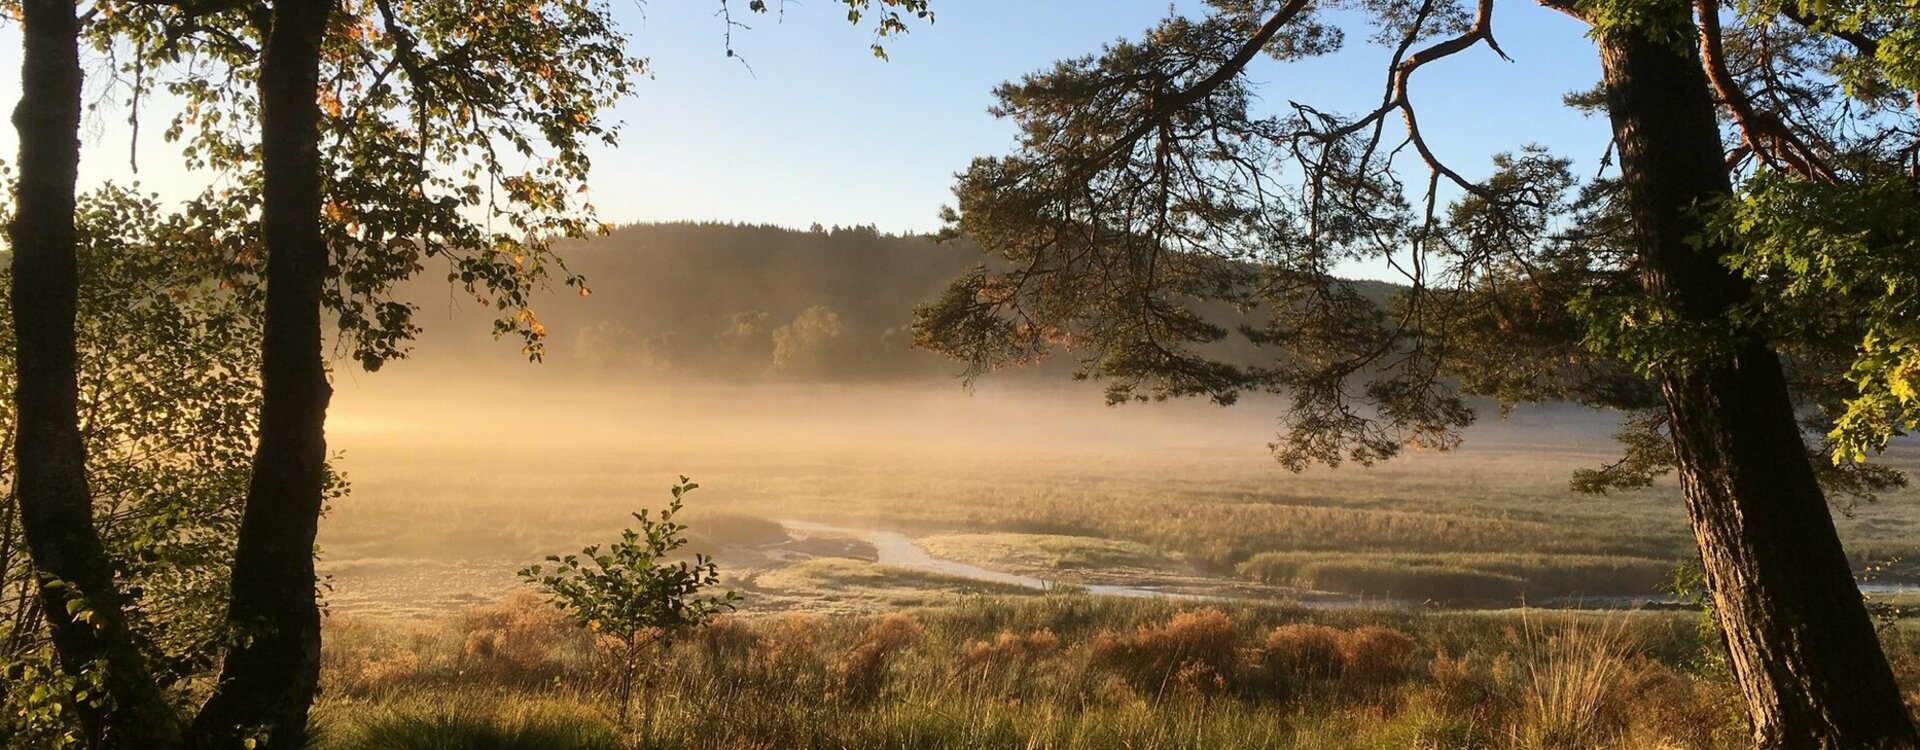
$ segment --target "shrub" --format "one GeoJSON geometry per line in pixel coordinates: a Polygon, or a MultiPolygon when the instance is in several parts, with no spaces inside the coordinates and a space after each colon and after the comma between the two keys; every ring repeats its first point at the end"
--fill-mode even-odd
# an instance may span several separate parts
{"type": "Polygon", "coordinates": [[[722,616],[710,620],[692,632],[690,638],[708,660],[709,664],[718,669],[724,665],[746,663],[762,639],[740,617],[722,616]]]}
{"type": "Polygon", "coordinates": [[[794,694],[818,694],[823,688],[823,670],[817,655],[821,618],[815,614],[791,613],[779,619],[776,625],[764,629],[758,640],[754,660],[762,685],[794,694]]]}
{"type": "Polygon", "coordinates": [[[983,669],[1013,664],[1023,664],[1051,654],[1058,650],[1060,642],[1052,630],[1043,628],[1023,637],[1011,631],[1002,631],[994,640],[977,640],[969,644],[966,659],[967,665],[983,669]]]}
{"type": "Polygon", "coordinates": [[[1490,665],[1479,664],[1470,655],[1458,657],[1442,652],[1435,655],[1429,666],[1428,702],[1449,714],[1470,716],[1478,723],[1488,723],[1510,705],[1505,687],[1512,677],[1511,663],[1503,654],[1490,665]]]}
{"type": "MultiPolygon", "coordinates": [[[[547,557],[552,569],[536,564],[520,571],[521,578],[547,592],[552,603],[592,631],[616,638],[622,651],[616,687],[618,721],[624,727],[637,677],[641,678],[641,657],[646,650],[735,607],[738,595],[730,590],[721,596],[712,593],[719,581],[716,564],[707,555],[695,554],[692,560],[669,560],[687,544],[687,526],[676,521],[686,494],[699,487],[683,475],[671,489],[672,502],[655,517],[645,510],[632,515],[640,528],[623,530],[620,541],[606,546],[592,545],[573,555],[547,557]]],[[[644,702],[643,725],[651,722],[652,684],[641,685],[644,702]]]]}

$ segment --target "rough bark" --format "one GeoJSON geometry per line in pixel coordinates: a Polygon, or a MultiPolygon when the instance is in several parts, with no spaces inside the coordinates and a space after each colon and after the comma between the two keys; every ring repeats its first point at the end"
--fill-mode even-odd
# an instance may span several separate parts
{"type": "Polygon", "coordinates": [[[263,178],[262,220],[267,261],[260,432],[232,573],[229,621],[241,639],[226,655],[217,687],[194,723],[193,745],[204,749],[232,750],[250,738],[263,748],[299,748],[305,743],[308,712],[319,682],[320,618],[315,595],[314,544],[327,476],[324,420],[331,392],[322,356],[321,292],[328,265],[320,221],[321,181],[318,148],[318,77],[321,39],[334,3],[330,0],[280,0],[272,5],[259,76],[263,178]]]}
{"type": "MultiPolygon", "coordinates": [[[[1916,733],[1858,590],[1806,452],[1777,354],[1752,331],[1734,330],[1725,313],[1749,296],[1749,285],[1719,262],[1729,246],[1691,243],[1703,235],[1700,214],[1692,209],[1732,196],[1710,92],[1691,34],[1678,34],[1680,41],[1654,41],[1644,32],[1617,30],[1603,34],[1599,44],[1621,165],[1648,292],[1683,320],[1727,333],[1730,344],[1723,356],[1666,366],[1659,377],[1668,407],[1686,502],[1719,621],[1759,747],[1801,749],[1914,748],[1916,733]]],[[[1686,1],[1668,0],[1665,22],[1677,29],[1692,28],[1686,1]]]]}
{"type": "Polygon", "coordinates": [[[23,41],[22,98],[13,115],[20,146],[16,212],[10,227],[13,273],[11,291],[16,342],[16,486],[21,526],[33,565],[41,577],[40,596],[59,663],[69,673],[99,672],[111,707],[102,710],[93,700],[75,704],[88,746],[136,748],[165,747],[177,736],[178,724],[158,687],[153,682],[127,622],[111,563],[95,527],[86,469],[86,453],[79,429],[76,324],[78,294],[76,204],[82,76],[78,54],[79,23],[72,0],[30,0],[21,6],[23,41]]]}

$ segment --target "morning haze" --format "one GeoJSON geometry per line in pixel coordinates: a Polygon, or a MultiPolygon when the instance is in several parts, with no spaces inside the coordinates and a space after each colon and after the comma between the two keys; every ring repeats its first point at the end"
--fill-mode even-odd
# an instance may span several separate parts
{"type": "Polygon", "coordinates": [[[28,2],[11,3],[2,58],[19,64],[6,283],[0,591],[0,750],[433,750],[1330,748],[1912,750],[1920,698],[1920,513],[1914,507],[1920,354],[1911,289],[1920,283],[1920,74],[1907,64],[1920,16],[1886,4],[1221,0],[1176,3],[720,2],[628,7],[589,2],[28,2]]]}

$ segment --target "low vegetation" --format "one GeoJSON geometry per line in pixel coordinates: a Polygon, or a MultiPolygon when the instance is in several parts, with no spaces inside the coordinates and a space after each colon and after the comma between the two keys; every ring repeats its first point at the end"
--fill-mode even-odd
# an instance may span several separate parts
{"type": "MultiPolygon", "coordinates": [[[[864,617],[797,615],[716,618],[672,649],[654,651],[658,710],[628,734],[617,731],[610,679],[621,658],[619,644],[569,623],[530,595],[447,620],[405,624],[334,617],[326,658],[329,683],[319,715],[327,750],[442,748],[964,748],[1442,747],[1529,750],[1556,748],[1733,748],[1745,741],[1734,694],[1688,612],[1494,613],[1320,612],[1284,607],[1215,607],[1070,595],[972,598],[948,606],[864,617]],[[465,744],[424,744],[434,732],[465,744]],[[535,735],[548,745],[513,744],[535,735]]],[[[1909,695],[1920,702],[1920,633],[1909,627],[1884,631],[1909,695]]]]}
{"type": "Polygon", "coordinates": [[[1435,600],[1443,602],[1511,602],[1533,600],[1651,596],[1674,573],[1672,561],[1618,556],[1460,553],[1442,554],[1361,553],[1337,555],[1289,552],[1270,552],[1256,555],[1237,565],[1237,572],[1252,579],[1319,590],[1377,596],[1435,600]]]}
{"type": "Polygon", "coordinates": [[[801,610],[827,613],[844,612],[866,612],[951,603],[965,596],[1039,594],[1039,590],[923,570],[876,564],[858,560],[823,558],[806,561],[755,576],[748,583],[750,594],[745,604],[755,609],[801,610]]]}

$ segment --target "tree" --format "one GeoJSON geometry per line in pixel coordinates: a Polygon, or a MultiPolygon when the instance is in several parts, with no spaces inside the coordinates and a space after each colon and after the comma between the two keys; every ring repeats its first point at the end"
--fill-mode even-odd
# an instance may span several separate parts
{"type": "Polygon", "coordinates": [[[1212,0],[1205,18],[1171,17],[1144,35],[1001,87],[997,112],[1021,126],[1015,154],[977,160],[959,179],[949,232],[973,238],[1000,261],[969,273],[918,314],[918,342],[966,361],[972,375],[1067,348],[1085,375],[1110,379],[1109,401],[1204,395],[1224,405],[1246,390],[1282,393],[1292,405],[1275,455],[1288,467],[1383,460],[1410,446],[1452,448],[1474,415],[1463,396],[1489,394],[1503,402],[1570,400],[1628,411],[1625,459],[1576,478],[1585,489],[1633,486],[1676,468],[1757,743],[1764,747],[1913,747],[1916,735],[1854,584],[1820,485],[1866,493],[1901,480],[1833,449],[1873,445],[1912,423],[1910,349],[1888,350],[1896,304],[1899,225],[1916,205],[1915,77],[1910,55],[1915,9],[1894,4],[1758,3],[1729,8],[1674,0],[1542,1],[1590,24],[1606,79],[1596,93],[1568,97],[1612,119],[1619,174],[1581,184],[1566,161],[1534,147],[1496,158],[1490,177],[1470,180],[1426,144],[1412,96],[1416,71],[1482,45],[1497,54],[1492,1],[1403,0],[1355,5],[1388,61],[1380,107],[1348,117],[1292,101],[1282,114],[1259,114],[1245,68],[1263,54],[1286,61],[1336,50],[1345,38],[1324,7],[1297,0],[1212,0]],[[1405,273],[1405,287],[1389,296],[1331,275],[1338,262],[1379,260],[1405,273]],[[1836,196],[1852,195],[1854,211],[1823,216],[1823,235],[1762,207],[1836,196]],[[1252,361],[1219,354],[1232,333],[1269,353],[1252,361]],[[1862,211],[1861,190],[1874,184],[1882,193],[1862,211]],[[1802,414],[1825,426],[1803,433],[1802,414]]]}
{"type": "Polygon", "coordinates": [[[805,309],[789,323],[773,330],[772,370],[807,375],[818,374],[834,367],[836,358],[836,344],[840,341],[843,331],[840,315],[825,305],[812,305],[805,309]]]}
{"type": "MultiPolygon", "coordinates": [[[[700,486],[683,475],[671,489],[672,501],[653,518],[645,509],[633,515],[639,529],[624,529],[620,541],[607,546],[592,545],[575,554],[545,558],[554,568],[534,565],[520,571],[523,579],[546,592],[554,604],[583,626],[616,639],[622,652],[615,697],[619,724],[624,728],[644,650],[651,644],[669,645],[674,638],[719,613],[732,610],[740,596],[731,590],[717,596],[710,593],[719,581],[716,563],[706,554],[694,554],[691,560],[671,558],[687,544],[686,525],[674,520],[683,508],[683,496],[700,486]]],[[[653,700],[650,681],[643,685],[643,729],[650,728],[653,700]]]]}
{"type": "MultiPolygon", "coordinates": [[[[232,186],[207,195],[236,234],[230,284],[264,286],[261,429],[232,572],[228,620],[236,631],[213,694],[192,724],[188,743],[194,747],[299,746],[317,681],[319,633],[311,547],[326,492],[324,420],[330,394],[319,325],[331,310],[355,359],[370,370],[403,353],[416,333],[409,304],[391,299],[395,284],[421,271],[422,257],[446,258],[453,281],[502,312],[495,333],[522,335],[529,358],[540,358],[545,330],[526,301],[550,276],[552,242],[595,229],[591,208],[574,197],[587,172],[586,142],[614,138],[598,117],[640,68],[621,43],[605,5],[585,0],[533,4],[205,0],[131,0],[94,4],[82,19],[71,4],[18,2],[28,48],[19,110],[21,201],[11,233],[15,248],[14,321],[19,343],[19,467],[21,523],[34,563],[47,577],[42,589],[64,672],[98,681],[110,698],[84,731],[89,744],[171,748],[179,723],[141,661],[93,518],[75,412],[73,208],[77,175],[81,37],[108,51],[129,46],[133,101],[157,82],[186,103],[168,125],[190,166],[224,168],[232,186]],[[539,166],[510,171],[501,147],[539,166]]],[[[905,13],[931,19],[922,1],[845,0],[853,23],[871,9],[879,38],[905,31],[905,13]]],[[[566,284],[583,283],[559,266],[566,284]]]]}
{"type": "Polygon", "coordinates": [[[328,249],[320,220],[324,178],[319,154],[321,111],[314,94],[318,89],[322,45],[334,6],[333,0],[277,0],[260,12],[264,23],[258,78],[262,245],[266,263],[258,443],[235,551],[227,619],[237,641],[226,653],[214,691],[193,721],[191,744],[207,747],[232,747],[251,741],[287,748],[305,747],[308,710],[319,685],[321,615],[316,602],[313,552],[327,479],[324,423],[331,392],[322,351],[321,298],[328,271],[328,249]]]}
{"type": "MultiPolygon", "coordinates": [[[[77,213],[79,286],[77,325],[79,420],[95,517],[106,555],[122,587],[129,630],[172,710],[187,703],[213,670],[226,643],[223,615],[230,564],[255,441],[259,328],[257,296],[217,285],[223,265],[219,240],[195,221],[199,208],[167,214],[153,197],[110,186],[80,196],[77,213]]],[[[0,665],[7,679],[0,687],[0,748],[64,747],[87,739],[65,706],[92,711],[84,701],[73,700],[48,646],[34,571],[22,553],[16,513],[0,508],[0,665]]],[[[13,464],[0,456],[0,486],[12,486],[13,464]]],[[[0,402],[0,422],[12,436],[13,405],[0,402]]],[[[13,358],[0,359],[0,382],[13,383],[13,358]]],[[[0,331],[10,351],[12,331],[0,331]]]]}
{"type": "Polygon", "coordinates": [[[10,287],[16,375],[13,394],[17,432],[13,443],[18,519],[38,575],[39,596],[58,656],[67,673],[102,690],[107,702],[74,701],[89,738],[100,738],[111,725],[117,740],[131,746],[170,744],[179,730],[131,635],[124,605],[96,526],[86,470],[87,459],[78,421],[79,398],[75,333],[79,286],[75,216],[81,79],[75,4],[51,0],[33,0],[20,7],[23,37],[22,101],[13,114],[21,146],[15,210],[9,229],[13,276],[10,287]]]}

